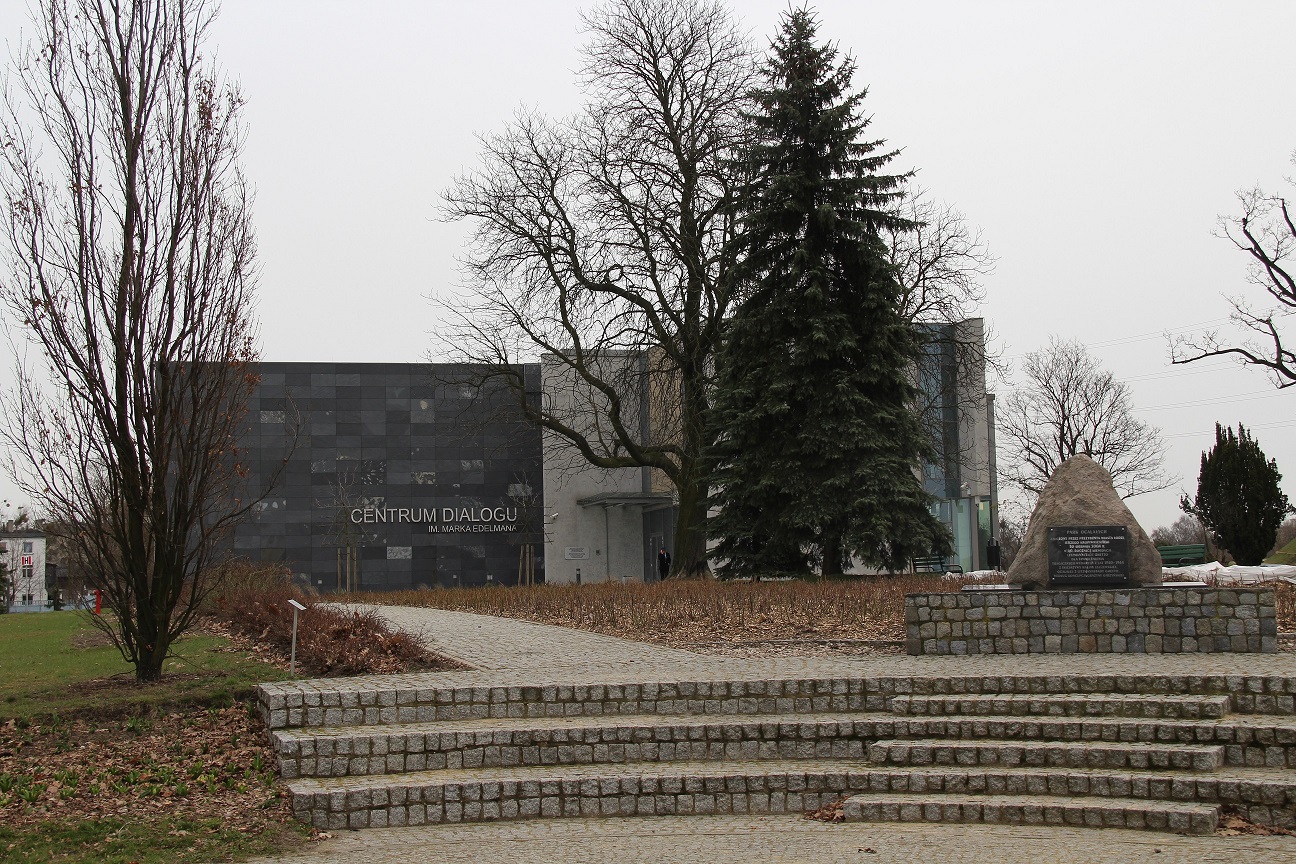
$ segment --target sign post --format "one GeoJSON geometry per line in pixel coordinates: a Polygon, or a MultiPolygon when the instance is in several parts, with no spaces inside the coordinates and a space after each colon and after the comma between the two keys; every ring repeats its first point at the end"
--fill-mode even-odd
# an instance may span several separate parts
{"type": "Polygon", "coordinates": [[[306,607],[294,599],[289,599],[289,603],[293,608],[293,623],[291,643],[290,666],[290,676],[295,678],[295,654],[298,624],[298,615],[300,611],[304,611],[306,607]]]}

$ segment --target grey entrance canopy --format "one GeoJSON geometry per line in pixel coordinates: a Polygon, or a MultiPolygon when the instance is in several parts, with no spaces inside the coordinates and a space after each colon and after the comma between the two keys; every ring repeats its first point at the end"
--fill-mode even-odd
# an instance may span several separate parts
{"type": "Polygon", "coordinates": [[[640,507],[645,513],[668,508],[674,505],[675,501],[673,493],[667,492],[639,492],[637,493],[602,493],[577,500],[577,505],[583,508],[600,507],[605,509],[613,507],[640,507]]]}

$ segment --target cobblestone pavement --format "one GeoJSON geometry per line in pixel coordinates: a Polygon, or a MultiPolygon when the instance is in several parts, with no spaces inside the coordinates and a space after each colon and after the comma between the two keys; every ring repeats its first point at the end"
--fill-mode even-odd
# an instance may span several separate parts
{"type": "Polygon", "coordinates": [[[910,676],[1073,675],[1296,675],[1296,654],[1164,654],[921,656],[871,654],[859,657],[810,656],[755,658],[704,655],[560,627],[430,608],[371,606],[398,628],[426,635],[438,649],[477,668],[472,671],[429,673],[401,678],[415,678],[458,686],[493,686],[572,682],[590,683],[719,678],[733,679],[789,676],[896,675],[910,676]]]}
{"type": "Polygon", "coordinates": [[[459,864],[509,862],[513,864],[604,864],[755,864],[908,864],[937,861],[943,864],[1053,864],[1127,864],[1133,860],[1153,864],[1197,864],[1215,862],[1280,864],[1296,861],[1296,837],[1190,837],[1114,829],[1086,830],[1068,828],[905,824],[825,824],[791,816],[713,816],[546,820],[527,822],[449,825],[345,832],[275,861],[287,864],[413,864],[432,861],[459,864]]]}
{"type": "Polygon", "coordinates": [[[480,670],[552,669],[570,667],[587,670],[591,666],[621,666],[636,663],[688,663],[703,660],[700,655],[583,631],[475,614],[417,607],[355,606],[351,608],[376,611],[398,629],[425,636],[436,650],[454,657],[480,670]]]}

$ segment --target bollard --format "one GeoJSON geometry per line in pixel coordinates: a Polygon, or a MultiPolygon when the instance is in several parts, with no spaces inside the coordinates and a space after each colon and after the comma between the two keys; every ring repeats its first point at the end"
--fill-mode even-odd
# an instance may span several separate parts
{"type": "Polygon", "coordinates": [[[290,677],[295,678],[295,653],[298,624],[298,613],[305,610],[306,607],[293,598],[288,601],[293,608],[293,625],[291,642],[290,665],[290,677]]]}

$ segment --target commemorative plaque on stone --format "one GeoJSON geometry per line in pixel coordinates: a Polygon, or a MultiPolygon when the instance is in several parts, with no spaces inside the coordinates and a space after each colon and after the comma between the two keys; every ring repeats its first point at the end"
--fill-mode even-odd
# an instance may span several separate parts
{"type": "Polygon", "coordinates": [[[1121,525],[1091,526],[1057,526],[1048,528],[1048,583],[1058,588],[1079,587],[1127,587],[1129,583],[1129,544],[1127,527],[1121,525]]]}

